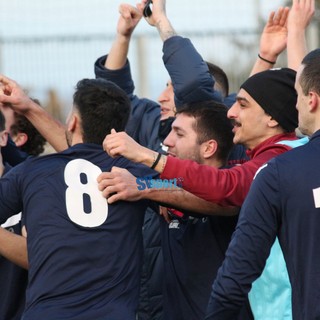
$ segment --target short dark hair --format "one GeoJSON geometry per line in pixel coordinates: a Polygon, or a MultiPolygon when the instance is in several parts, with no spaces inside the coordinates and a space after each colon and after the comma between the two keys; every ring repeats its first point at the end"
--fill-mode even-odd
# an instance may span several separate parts
{"type": "Polygon", "coordinates": [[[227,161],[229,155],[233,146],[233,139],[234,135],[232,131],[233,127],[231,121],[227,116],[228,108],[222,104],[212,100],[208,101],[182,105],[177,114],[184,114],[195,118],[194,130],[197,134],[197,142],[200,144],[211,139],[217,140],[218,146],[216,155],[219,160],[227,161]]]}
{"type": "Polygon", "coordinates": [[[0,109],[0,131],[6,130],[5,129],[5,118],[2,112],[1,111],[0,109]]]}
{"type": "MultiPolygon", "coordinates": [[[[11,135],[14,136],[20,133],[25,133],[28,138],[25,144],[24,144],[18,148],[30,155],[37,156],[44,152],[46,141],[45,139],[27,118],[23,115],[14,112],[14,124],[11,125],[10,130],[11,135]]],[[[30,99],[39,105],[41,105],[38,99],[30,99]]]]}
{"type": "Polygon", "coordinates": [[[309,53],[303,58],[302,63],[304,67],[301,74],[299,81],[300,84],[304,95],[308,95],[309,92],[313,90],[314,91],[318,94],[320,94],[320,49],[315,49],[309,53]]]}
{"type": "Polygon", "coordinates": [[[98,79],[84,79],[78,82],[76,88],[73,98],[74,102],[74,106],[79,112],[81,119],[83,139],[84,143],[89,143],[102,144],[105,137],[111,130],[113,128],[117,131],[123,131],[127,123],[130,113],[130,101],[125,92],[112,82],[100,78],[98,79]]]}
{"type": "Polygon", "coordinates": [[[215,81],[215,89],[221,93],[221,94],[224,98],[228,96],[229,94],[229,83],[228,78],[225,72],[218,66],[214,64],[207,61],[206,61],[210,74],[214,77],[215,81]]]}

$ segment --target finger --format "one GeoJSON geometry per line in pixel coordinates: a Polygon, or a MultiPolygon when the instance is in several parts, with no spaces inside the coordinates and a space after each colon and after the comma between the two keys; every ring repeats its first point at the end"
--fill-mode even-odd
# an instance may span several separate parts
{"type": "Polygon", "coordinates": [[[269,18],[267,24],[273,25],[271,24],[273,24],[273,20],[275,15],[275,11],[272,11],[269,16],[269,18]]]}
{"type": "Polygon", "coordinates": [[[106,150],[109,155],[110,156],[114,158],[115,157],[123,155],[124,151],[123,153],[123,149],[120,145],[119,147],[115,147],[113,148],[108,147],[107,150],[106,150]]]}
{"type": "Polygon", "coordinates": [[[99,183],[103,181],[104,180],[112,179],[114,178],[114,174],[111,172],[102,172],[97,178],[97,182],[99,183]]]}
{"type": "Polygon", "coordinates": [[[107,186],[107,187],[103,189],[102,194],[105,198],[108,198],[112,196],[112,195],[117,193],[118,192],[118,188],[115,186],[114,186],[110,185],[112,186],[107,186]]]}
{"type": "Polygon", "coordinates": [[[142,16],[143,10],[145,6],[144,4],[138,3],[136,5],[137,10],[138,10],[140,15],[142,16]]]}
{"type": "Polygon", "coordinates": [[[14,83],[14,81],[7,77],[1,74],[0,75],[0,82],[4,83],[2,84],[7,84],[7,85],[11,83],[14,83]]]}
{"type": "Polygon", "coordinates": [[[111,128],[111,134],[114,134],[118,132],[113,128],[112,130],[111,128]]]}
{"type": "Polygon", "coordinates": [[[289,7],[285,7],[284,9],[283,7],[282,16],[281,14],[279,24],[282,26],[286,25],[287,20],[290,8],[289,10],[289,7]]]}
{"type": "MultiPolygon", "coordinates": [[[[113,185],[108,179],[104,179],[99,182],[98,183],[98,188],[99,190],[104,192],[105,189],[110,186],[113,185]]],[[[107,195],[107,192],[104,194],[107,195]]]]}
{"type": "Polygon", "coordinates": [[[283,7],[280,7],[276,13],[274,17],[274,21],[273,19],[274,24],[279,24],[281,13],[282,15],[283,7]]]}
{"type": "MultiPolygon", "coordinates": [[[[116,140],[115,142],[113,139],[105,138],[105,140],[103,142],[103,150],[108,153],[109,156],[113,157],[118,155],[117,152],[120,152],[122,151],[122,148],[116,140]]],[[[120,154],[122,153],[118,153],[120,154]]]]}
{"type": "Polygon", "coordinates": [[[107,200],[108,204],[112,204],[118,201],[123,200],[125,199],[121,199],[121,196],[120,195],[116,193],[117,194],[114,194],[107,198],[107,200]]]}

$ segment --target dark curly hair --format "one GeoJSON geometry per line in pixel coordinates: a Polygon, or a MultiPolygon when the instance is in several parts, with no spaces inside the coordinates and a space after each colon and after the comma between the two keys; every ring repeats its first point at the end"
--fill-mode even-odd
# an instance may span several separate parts
{"type": "MultiPolygon", "coordinates": [[[[26,117],[18,113],[14,113],[15,123],[11,126],[10,131],[13,137],[19,133],[24,133],[29,137],[25,144],[19,147],[23,151],[30,155],[37,156],[44,152],[46,141],[44,137],[43,137],[26,117]]],[[[36,99],[31,99],[35,102],[40,105],[39,101],[36,99]]]]}

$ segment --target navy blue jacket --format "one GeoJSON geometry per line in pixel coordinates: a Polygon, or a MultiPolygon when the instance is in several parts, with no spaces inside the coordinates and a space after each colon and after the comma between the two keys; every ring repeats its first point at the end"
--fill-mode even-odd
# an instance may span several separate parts
{"type": "Polygon", "coordinates": [[[292,288],[292,296],[293,320],[299,320],[320,319],[319,295],[320,285],[320,258],[318,246],[320,239],[319,227],[320,223],[320,171],[318,170],[320,154],[320,131],[317,131],[306,145],[294,149],[269,161],[259,173],[253,183],[240,213],[239,222],[228,250],[223,264],[214,283],[206,319],[234,319],[251,287],[252,282],[261,274],[276,236],[278,236],[286,263],[292,288]]]}
{"type": "Polygon", "coordinates": [[[6,146],[1,148],[1,152],[3,160],[4,163],[8,163],[12,166],[14,166],[22,162],[28,158],[29,156],[28,154],[20,150],[15,144],[12,140],[10,136],[9,135],[8,140],[8,141],[6,146]]]}
{"type": "Polygon", "coordinates": [[[0,223],[4,222],[8,217],[22,211],[25,218],[25,224],[28,231],[27,241],[29,264],[29,279],[26,297],[26,307],[22,319],[107,319],[135,319],[135,312],[138,304],[139,280],[142,257],[142,238],[141,231],[146,204],[143,200],[134,204],[123,201],[109,206],[96,187],[98,175],[103,171],[109,171],[114,165],[126,168],[137,176],[155,175],[153,171],[145,166],[134,164],[123,158],[112,159],[106,155],[101,146],[92,144],[78,144],[62,152],[27,160],[14,168],[0,180],[0,223]]]}
{"type": "MultiPolygon", "coordinates": [[[[5,258],[0,255],[0,281],[1,285],[0,296],[0,319],[20,320],[25,306],[25,294],[27,286],[28,277],[28,273],[26,269],[21,268],[5,258]]],[[[21,214],[16,216],[11,219],[4,225],[2,225],[5,229],[18,235],[21,235],[22,224],[20,219],[21,214]]]]}
{"type": "MultiPolygon", "coordinates": [[[[1,285],[0,296],[0,319],[20,320],[25,306],[25,292],[27,287],[28,275],[27,270],[23,269],[0,255],[0,281],[1,285]]],[[[22,224],[21,219],[21,212],[19,214],[7,220],[6,223],[0,226],[17,235],[21,235],[22,224]]],[[[12,154],[11,152],[5,153],[10,157],[6,157],[7,160],[12,160],[11,163],[15,163],[17,159],[12,155],[19,154],[19,150],[15,145],[11,139],[10,140],[11,147],[5,149],[8,151],[11,150],[15,151],[12,154]]],[[[7,163],[5,163],[5,168],[2,178],[12,167],[7,163]]],[[[22,161],[20,157],[17,158],[21,161],[22,161]]],[[[3,148],[1,148],[2,153],[3,148]]]]}
{"type": "MultiPolygon", "coordinates": [[[[214,80],[210,74],[207,65],[192,44],[190,40],[179,36],[174,36],[165,41],[163,45],[163,62],[169,74],[174,87],[175,99],[175,104],[177,108],[185,103],[210,100],[222,101],[221,95],[217,92],[213,90],[214,80]]],[[[147,99],[139,99],[134,93],[134,84],[131,75],[129,60],[120,70],[109,70],[104,67],[106,56],[104,56],[95,61],[95,71],[96,77],[100,77],[114,82],[127,93],[131,101],[132,112],[126,129],[127,133],[135,139],[140,144],[154,150],[161,150],[160,144],[164,138],[158,135],[159,129],[160,107],[157,103],[147,99]]],[[[139,315],[139,320],[161,319],[161,310],[162,298],[161,294],[162,282],[159,275],[163,273],[161,245],[160,238],[158,217],[153,214],[151,210],[147,210],[145,217],[145,222],[143,231],[145,248],[145,260],[142,277],[141,299],[139,315]]],[[[245,156],[241,147],[241,150],[237,149],[232,159],[243,159],[245,156]]]]}
{"type": "MultiPolygon", "coordinates": [[[[214,80],[209,73],[207,66],[188,38],[183,38],[179,36],[175,36],[164,42],[163,49],[163,61],[169,73],[175,89],[175,102],[177,107],[187,102],[203,101],[211,99],[215,99],[221,102],[221,97],[218,93],[213,91],[214,80]],[[198,73],[193,71],[198,69],[198,73]],[[186,65],[191,68],[185,68],[186,65]]],[[[160,106],[155,102],[145,98],[139,99],[134,93],[134,85],[131,74],[129,60],[120,70],[109,70],[104,67],[106,56],[102,56],[95,63],[95,71],[96,77],[104,78],[115,83],[125,91],[131,100],[131,115],[126,130],[127,133],[142,145],[154,150],[161,151],[161,146],[162,138],[158,135],[160,122],[160,106]]],[[[142,274],[142,282],[139,312],[139,319],[161,319],[162,315],[162,281],[159,275],[163,273],[163,267],[159,223],[158,218],[152,210],[148,209],[145,216],[144,228],[143,228],[145,252],[143,269],[142,274]]]]}

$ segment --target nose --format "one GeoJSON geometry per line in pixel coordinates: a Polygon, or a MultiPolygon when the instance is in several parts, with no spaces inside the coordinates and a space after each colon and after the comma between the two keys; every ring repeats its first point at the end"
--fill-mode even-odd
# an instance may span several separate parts
{"type": "Polygon", "coordinates": [[[174,133],[172,128],[170,132],[163,142],[163,144],[167,146],[168,147],[173,147],[174,145],[174,133]]]}
{"type": "Polygon", "coordinates": [[[168,101],[169,99],[168,91],[169,91],[168,87],[165,88],[167,89],[164,89],[158,98],[158,102],[161,103],[165,101],[168,101]]]}
{"type": "Polygon", "coordinates": [[[236,101],[228,111],[227,113],[227,117],[230,119],[234,119],[238,117],[238,113],[239,107],[238,109],[238,104],[236,101]]]}

